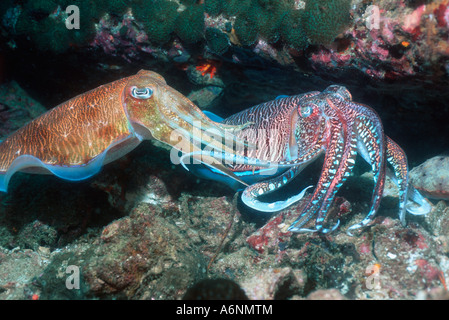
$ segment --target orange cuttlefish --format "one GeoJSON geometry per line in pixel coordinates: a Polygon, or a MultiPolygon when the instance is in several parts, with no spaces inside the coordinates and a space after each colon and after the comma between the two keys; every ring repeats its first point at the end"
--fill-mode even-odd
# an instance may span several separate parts
{"type": "Polygon", "coordinates": [[[12,175],[18,171],[34,173],[51,173],[61,178],[74,181],[86,179],[99,172],[103,165],[115,160],[129,152],[146,139],[155,139],[172,146],[178,150],[198,150],[198,144],[208,144],[214,147],[231,152],[222,142],[222,137],[234,137],[233,132],[244,127],[222,124],[212,121],[206,116],[188,99],[168,85],[163,77],[154,72],[142,70],[135,75],[103,85],[86,93],[79,95],[47,112],[24,126],[4,140],[0,145],[0,191],[6,192],[12,175]],[[205,131],[214,129],[214,135],[202,135],[205,131]],[[178,134],[173,139],[174,129],[178,134]]]}

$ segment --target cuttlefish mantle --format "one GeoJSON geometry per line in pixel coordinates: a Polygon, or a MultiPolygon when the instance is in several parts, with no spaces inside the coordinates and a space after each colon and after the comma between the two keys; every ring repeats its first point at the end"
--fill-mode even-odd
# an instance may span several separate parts
{"type": "Polygon", "coordinates": [[[190,100],[168,85],[163,77],[152,71],[141,70],[135,75],[106,84],[71,99],[50,110],[7,137],[0,145],[0,191],[6,192],[11,178],[18,171],[33,173],[50,173],[67,180],[75,181],[87,179],[99,172],[102,166],[121,157],[135,148],[145,139],[155,139],[179,149],[195,150],[194,141],[211,144],[223,150],[227,148],[221,141],[224,136],[232,136],[241,126],[228,126],[214,122],[202,113],[190,100]],[[182,145],[178,140],[172,141],[172,130],[177,130],[184,137],[182,145]],[[214,129],[215,137],[204,137],[193,132],[203,132],[214,129]]]}

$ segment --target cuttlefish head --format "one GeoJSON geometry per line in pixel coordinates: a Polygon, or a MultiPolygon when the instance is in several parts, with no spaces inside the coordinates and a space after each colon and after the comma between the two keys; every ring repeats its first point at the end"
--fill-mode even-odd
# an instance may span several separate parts
{"type": "Polygon", "coordinates": [[[229,141],[234,141],[234,146],[245,144],[234,137],[233,133],[237,130],[241,130],[245,126],[230,126],[212,121],[193,103],[183,95],[168,85],[163,77],[154,72],[142,70],[135,76],[130,78],[122,93],[122,103],[129,120],[137,136],[142,139],[156,139],[186,153],[198,152],[206,145],[222,152],[233,152],[234,147],[230,147],[229,141]]]}

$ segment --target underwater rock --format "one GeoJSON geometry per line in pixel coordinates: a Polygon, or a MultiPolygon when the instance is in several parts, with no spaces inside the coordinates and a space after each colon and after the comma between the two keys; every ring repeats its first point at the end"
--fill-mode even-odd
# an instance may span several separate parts
{"type": "Polygon", "coordinates": [[[213,107],[217,104],[220,97],[223,92],[223,87],[215,86],[207,86],[198,90],[191,91],[187,97],[193,102],[201,109],[209,109],[213,107]]]}
{"type": "MultiPolygon", "coordinates": [[[[449,209],[444,201],[438,202],[434,208],[425,218],[426,223],[428,223],[430,229],[434,234],[444,238],[438,238],[444,243],[449,241],[449,209]]],[[[444,251],[449,253],[449,249],[444,251]]]]}
{"type": "Polygon", "coordinates": [[[325,289],[321,290],[317,290],[311,293],[307,296],[307,300],[346,300],[345,296],[342,295],[338,290],[334,289],[325,289]]]}
{"type": "Polygon", "coordinates": [[[47,110],[42,105],[28,95],[14,80],[0,85],[0,141],[4,138],[33,119],[45,112],[47,110]]]}
{"type": "MultiPolygon", "coordinates": [[[[274,254],[280,258],[282,257],[283,252],[288,245],[290,238],[295,234],[287,230],[290,226],[298,217],[298,213],[302,211],[307,202],[308,198],[297,203],[275,215],[262,227],[249,236],[246,241],[249,246],[260,254],[267,253],[274,254]]],[[[341,197],[337,197],[329,210],[329,221],[333,221],[337,217],[345,216],[351,213],[351,204],[345,199],[341,197]]],[[[312,219],[303,227],[313,229],[315,221],[312,219]]],[[[328,222],[332,224],[334,222],[328,222]]]]}
{"type": "Polygon", "coordinates": [[[200,63],[196,66],[189,66],[186,70],[188,78],[193,84],[204,86],[225,87],[223,81],[216,74],[218,66],[219,68],[220,63],[216,61],[205,61],[200,63]]]}
{"type": "Polygon", "coordinates": [[[294,270],[288,267],[283,268],[269,268],[261,270],[253,277],[245,279],[241,284],[250,300],[263,300],[286,299],[295,295],[302,295],[307,279],[305,273],[301,270],[294,270]]]}
{"type": "Polygon", "coordinates": [[[57,244],[58,234],[57,230],[55,228],[45,224],[40,221],[36,220],[31,223],[23,227],[18,233],[14,244],[23,248],[30,248],[36,250],[42,246],[53,247],[57,244]]]}
{"type": "Polygon", "coordinates": [[[34,277],[38,277],[40,273],[44,270],[49,261],[48,257],[45,256],[36,251],[28,249],[23,250],[19,249],[7,250],[0,247],[0,300],[24,300],[38,299],[40,295],[35,295],[36,293],[29,285],[32,281],[34,277]]]}
{"type": "Polygon", "coordinates": [[[83,244],[78,245],[74,244],[57,254],[39,279],[42,297],[49,299],[57,299],[69,294],[64,281],[55,282],[55,274],[62,274],[60,278],[65,278],[66,274],[59,271],[70,265],[79,267],[82,275],[79,294],[83,297],[109,297],[113,296],[131,299],[169,299],[181,298],[188,286],[204,277],[205,267],[204,259],[175,225],[166,223],[165,219],[160,216],[161,211],[158,207],[142,203],[136,207],[129,216],[115,221],[104,228],[99,238],[95,239],[91,245],[83,244]]]}
{"type": "Polygon", "coordinates": [[[445,156],[438,156],[430,159],[421,164],[410,171],[410,180],[414,187],[420,191],[425,196],[434,199],[442,199],[449,200],[449,157],[445,156]]]}
{"type": "Polygon", "coordinates": [[[434,288],[428,291],[420,291],[417,296],[417,300],[449,300],[449,293],[446,289],[442,288],[434,288]]]}
{"type": "Polygon", "coordinates": [[[180,199],[180,216],[175,219],[175,224],[184,232],[188,235],[191,242],[196,245],[203,254],[210,259],[209,263],[209,267],[213,266],[214,259],[221,259],[223,254],[227,255],[236,251],[244,244],[240,234],[248,232],[242,221],[240,214],[233,204],[225,197],[194,197],[187,195],[183,195],[180,199]]]}
{"type": "Polygon", "coordinates": [[[410,299],[417,298],[418,291],[438,287],[445,287],[445,276],[448,272],[448,259],[441,252],[441,243],[437,241],[426,231],[411,223],[408,228],[401,228],[399,221],[384,218],[380,224],[373,226],[371,237],[371,253],[363,256],[364,260],[371,255],[371,264],[367,263],[365,272],[363,285],[356,288],[355,293],[358,299],[377,298],[410,299]]]}
{"type": "Polygon", "coordinates": [[[270,219],[270,221],[247,238],[246,241],[250,247],[261,254],[266,252],[275,253],[282,251],[292,234],[291,232],[287,231],[289,224],[284,223],[284,219],[291,217],[292,211],[290,210],[286,212],[282,212],[270,219]]]}
{"type": "Polygon", "coordinates": [[[96,251],[97,259],[93,259],[86,265],[85,278],[91,289],[97,295],[106,294],[121,291],[129,298],[154,299],[180,298],[185,291],[187,286],[203,277],[205,263],[201,256],[196,253],[184,236],[180,234],[176,227],[167,225],[164,220],[156,215],[152,217],[145,207],[141,206],[136,209],[136,215],[113,224],[104,229],[101,239],[104,241],[96,251]],[[145,282],[143,286],[138,285],[145,282]]]}
{"type": "MultiPolygon", "coordinates": [[[[275,216],[262,228],[257,230],[252,222],[241,216],[229,198],[213,196],[206,197],[183,193],[179,199],[170,196],[163,181],[150,176],[141,188],[128,189],[125,198],[135,205],[128,216],[108,223],[96,233],[92,232],[54,251],[46,259],[45,270],[36,269],[19,288],[26,287],[27,296],[20,295],[7,284],[0,287],[0,296],[26,298],[36,295],[42,299],[120,298],[129,299],[178,299],[183,297],[188,289],[206,277],[230,279],[244,290],[248,298],[269,299],[338,298],[361,299],[415,299],[421,291],[444,287],[445,275],[449,274],[449,260],[446,255],[449,249],[446,227],[435,231],[439,236],[435,237],[414,222],[404,229],[397,218],[378,216],[371,227],[355,237],[349,237],[342,229],[328,235],[284,233],[283,225],[288,226],[301,209],[297,206],[275,216]],[[77,290],[66,290],[67,266],[78,266],[81,271],[81,288],[77,290]]],[[[347,226],[360,220],[364,214],[363,205],[351,206],[351,214],[341,216],[347,226]]],[[[447,220],[445,206],[442,201],[439,214],[447,220]]],[[[436,228],[439,222],[431,224],[429,219],[429,228],[436,228]]],[[[340,205],[347,208],[346,201],[341,198],[340,205]]],[[[32,255],[46,251],[36,248],[32,255]]],[[[0,263],[8,260],[8,256],[1,256],[0,263]]],[[[143,176],[139,166],[134,167],[143,176]]],[[[5,251],[5,255],[11,255],[12,251],[5,251]]],[[[32,268],[32,264],[22,268],[32,268]]]]}

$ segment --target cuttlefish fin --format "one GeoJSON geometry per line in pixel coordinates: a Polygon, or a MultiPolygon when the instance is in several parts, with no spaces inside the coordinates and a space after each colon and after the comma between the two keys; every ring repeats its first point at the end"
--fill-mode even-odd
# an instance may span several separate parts
{"type": "Polygon", "coordinates": [[[6,172],[0,174],[0,191],[7,192],[8,185],[11,178],[17,171],[26,171],[32,173],[40,173],[44,172],[51,173],[60,178],[71,181],[77,181],[86,179],[98,173],[103,165],[106,156],[106,152],[105,151],[87,164],[80,166],[66,166],[45,164],[39,159],[30,155],[23,155],[16,158],[6,172]]]}
{"type": "Polygon", "coordinates": [[[16,158],[5,172],[0,172],[0,191],[7,192],[8,185],[11,178],[16,172],[21,171],[29,173],[43,173],[52,174],[62,179],[73,181],[78,181],[87,179],[93,176],[99,172],[104,164],[108,163],[122,156],[137,146],[140,140],[127,138],[116,141],[109,146],[102,152],[85,164],[75,165],[70,165],[50,164],[46,163],[34,156],[25,154],[16,158]]]}

